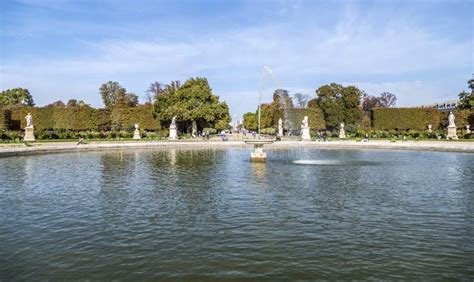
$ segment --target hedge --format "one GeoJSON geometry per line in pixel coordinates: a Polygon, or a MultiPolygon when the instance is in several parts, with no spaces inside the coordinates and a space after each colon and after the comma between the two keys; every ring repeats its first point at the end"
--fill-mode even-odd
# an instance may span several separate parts
{"type": "Polygon", "coordinates": [[[293,128],[294,129],[299,130],[305,115],[308,116],[308,124],[311,129],[326,129],[326,124],[324,119],[324,115],[321,109],[317,108],[294,108],[289,111],[289,119],[293,128]]]}
{"type": "Polygon", "coordinates": [[[433,130],[437,130],[440,125],[442,118],[442,112],[436,109],[414,108],[377,108],[372,110],[371,115],[373,129],[378,130],[400,130],[398,129],[407,130],[426,130],[428,125],[431,124],[433,130]]]}
{"type": "Polygon", "coordinates": [[[133,129],[135,123],[139,124],[141,129],[153,131],[161,129],[159,123],[153,116],[153,105],[143,105],[131,108],[107,110],[108,109],[97,109],[89,107],[59,108],[61,107],[43,107],[39,108],[33,107],[18,107],[4,108],[0,109],[0,128],[12,130],[20,130],[26,127],[26,123],[25,117],[29,112],[33,117],[33,124],[37,130],[66,130],[75,131],[120,129],[133,129]]]}

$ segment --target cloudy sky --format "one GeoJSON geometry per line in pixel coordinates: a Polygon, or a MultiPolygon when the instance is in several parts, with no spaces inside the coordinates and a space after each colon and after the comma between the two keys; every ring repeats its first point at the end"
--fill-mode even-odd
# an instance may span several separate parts
{"type": "Polygon", "coordinates": [[[193,76],[207,76],[214,92],[229,104],[232,114],[240,115],[256,109],[263,67],[268,65],[273,71],[276,80],[264,77],[263,101],[271,100],[271,91],[276,87],[288,89],[291,94],[299,92],[314,96],[316,87],[331,82],[355,85],[373,96],[387,90],[397,95],[400,107],[453,99],[465,88],[474,70],[474,1],[289,1],[244,1],[222,0],[153,1],[85,0],[70,1],[54,0],[0,0],[0,89],[24,87],[29,89],[38,105],[44,105],[57,100],[82,99],[94,106],[102,106],[98,90],[102,83],[111,80],[120,82],[128,90],[143,97],[148,86],[153,81],[167,83],[172,80],[184,80],[193,76]]]}

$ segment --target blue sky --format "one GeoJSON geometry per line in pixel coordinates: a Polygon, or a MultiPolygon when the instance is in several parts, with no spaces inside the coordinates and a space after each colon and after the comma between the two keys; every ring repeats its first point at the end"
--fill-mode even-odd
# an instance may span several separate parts
{"type": "Polygon", "coordinates": [[[264,101],[270,101],[273,88],[287,88],[291,94],[300,92],[314,97],[317,86],[332,82],[355,85],[370,94],[376,95],[386,90],[398,95],[398,106],[406,106],[455,99],[474,71],[474,1],[224,1],[139,1],[115,1],[5,0],[0,2],[0,89],[24,87],[29,89],[38,105],[44,105],[57,100],[82,99],[94,106],[102,106],[98,90],[102,83],[110,80],[118,81],[128,90],[143,97],[149,84],[154,81],[166,83],[172,80],[184,80],[193,76],[206,76],[215,93],[229,104],[232,114],[240,115],[256,109],[262,69],[266,65],[273,69],[277,83],[268,80],[264,88],[264,101]]]}

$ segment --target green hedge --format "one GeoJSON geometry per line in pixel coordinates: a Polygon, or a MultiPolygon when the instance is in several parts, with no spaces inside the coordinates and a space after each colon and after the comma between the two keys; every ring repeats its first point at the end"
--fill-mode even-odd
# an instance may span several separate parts
{"type": "Polygon", "coordinates": [[[289,111],[289,119],[291,122],[294,129],[300,129],[301,124],[304,116],[308,116],[308,124],[311,129],[326,129],[326,124],[324,119],[324,115],[321,109],[317,108],[294,108],[289,111]]]}
{"type": "Polygon", "coordinates": [[[75,131],[120,129],[133,129],[135,122],[139,124],[141,129],[153,131],[161,129],[159,123],[154,117],[152,105],[144,105],[131,108],[107,110],[88,107],[61,108],[59,107],[43,107],[39,108],[33,107],[13,107],[0,109],[0,128],[12,130],[22,130],[26,125],[25,117],[29,112],[33,117],[33,124],[37,130],[66,130],[75,131]]]}
{"type": "Polygon", "coordinates": [[[426,130],[428,125],[431,124],[433,130],[437,130],[440,125],[442,118],[442,112],[436,109],[414,108],[377,108],[372,110],[371,116],[373,129],[378,130],[400,130],[398,129],[407,130],[411,129],[414,130],[426,130]]]}

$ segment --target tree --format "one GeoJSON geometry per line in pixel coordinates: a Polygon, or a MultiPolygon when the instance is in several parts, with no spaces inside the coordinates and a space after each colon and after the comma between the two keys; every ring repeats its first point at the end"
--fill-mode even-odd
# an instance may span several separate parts
{"type": "Polygon", "coordinates": [[[33,100],[33,98],[28,89],[20,88],[15,88],[13,89],[8,89],[0,93],[0,106],[19,105],[34,106],[35,104],[33,100]]]}
{"type": "Polygon", "coordinates": [[[133,93],[127,93],[125,88],[121,86],[118,82],[109,81],[109,82],[102,84],[99,90],[104,104],[106,108],[115,107],[135,107],[138,103],[138,96],[133,93]]]}
{"type": "Polygon", "coordinates": [[[457,108],[460,109],[467,109],[474,108],[474,78],[468,81],[468,87],[471,91],[470,93],[466,91],[463,90],[460,94],[459,92],[459,102],[457,108]]]}
{"type": "Polygon", "coordinates": [[[70,99],[69,101],[68,99],[67,106],[68,108],[72,108],[77,106],[77,100],[75,99],[70,99]]]}
{"type": "Polygon", "coordinates": [[[63,102],[60,100],[57,101],[47,105],[46,107],[57,107],[64,108],[65,106],[64,102],[63,102]]]}
{"type": "Polygon", "coordinates": [[[182,128],[187,130],[191,128],[193,120],[197,123],[198,128],[221,126],[230,122],[229,108],[225,102],[220,102],[218,96],[212,94],[212,91],[206,78],[197,77],[189,79],[182,85],[176,81],[172,82],[164,88],[164,91],[157,96],[154,105],[156,115],[164,127],[168,127],[172,118],[176,116],[182,128]]]}
{"type": "Polygon", "coordinates": [[[243,125],[245,129],[254,131],[257,130],[258,126],[258,115],[255,113],[249,112],[243,115],[243,125]]]}
{"type": "Polygon", "coordinates": [[[340,122],[344,122],[347,124],[355,124],[360,118],[362,114],[359,105],[363,92],[354,86],[343,87],[342,85],[335,83],[330,83],[332,84],[320,86],[316,91],[318,99],[318,105],[321,109],[323,111],[327,127],[332,128],[336,128],[340,122]]]}
{"type": "Polygon", "coordinates": [[[374,108],[382,107],[382,103],[380,98],[378,97],[373,96],[365,94],[363,95],[361,107],[364,112],[368,112],[374,108]]]}
{"type": "Polygon", "coordinates": [[[305,108],[307,105],[309,99],[309,95],[304,94],[300,93],[297,93],[293,95],[296,100],[297,104],[299,108],[305,108]]]}
{"type": "Polygon", "coordinates": [[[390,108],[396,105],[397,98],[396,95],[389,92],[384,92],[380,94],[380,107],[390,108]]]}

